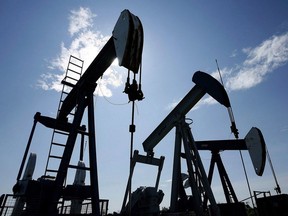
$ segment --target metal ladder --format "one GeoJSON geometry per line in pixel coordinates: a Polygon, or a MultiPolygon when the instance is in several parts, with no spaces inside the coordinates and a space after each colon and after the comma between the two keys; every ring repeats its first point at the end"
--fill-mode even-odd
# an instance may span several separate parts
{"type": "MultiPolygon", "coordinates": [[[[55,179],[57,174],[62,157],[65,146],[69,133],[69,132],[56,129],[53,129],[52,137],[47,160],[46,165],[44,177],[46,178],[55,179]]],[[[70,55],[70,56],[65,76],[61,83],[63,84],[60,100],[57,112],[57,117],[61,108],[62,104],[66,97],[75,85],[80,78],[81,77],[84,63],[84,61],[74,56],[70,55]]],[[[69,113],[67,121],[70,122],[73,120],[76,110],[74,109],[69,113]]]]}

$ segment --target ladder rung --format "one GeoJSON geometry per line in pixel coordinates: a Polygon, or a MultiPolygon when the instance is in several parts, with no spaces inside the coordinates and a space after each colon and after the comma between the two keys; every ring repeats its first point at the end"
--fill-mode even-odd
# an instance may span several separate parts
{"type": "MultiPolygon", "coordinates": [[[[81,62],[83,63],[83,60],[76,57],[72,55],[70,55],[70,58],[72,58],[76,59],[81,62]]],[[[70,61],[71,61],[71,60],[70,59],[70,61]]]]}
{"type": "MultiPolygon", "coordinates": [[[[75,85],[64,80],[63,81],[62,79],[61,84],[66,85],[70,87],[74,87],[75,85]]],[[[75,79],[75,81],[79,81],[77,80],[75,79]]]]}
{"type": "Polygon", "coordinates": [[[74,165],[69,165],[68,167],[70,168],[84,170],[90,170],[90,168],[88,167],[82,167],[74,165]]]}
{"type": "MultiPolygon", "coordinates": [[[[81,66],[76,64],[77,63],[72,62],[68,62],[71,64],[77,67],[82,68],[82,64],[81,66]]],[[[81,74],[81,73],[80,72],[80,74],[81,74]]]]}
{"type": "Polygon", "coordinates": [[[49,158],[62,159],[62,157],[60,156],[53,155],[49,155],[49,158]]]}
{"type": "Polygon", "coordinates": [[[74,80],[72,79],[77,80],[81,77],[81,73],[76,71],[72,69],[67,69],[67,72],[71,72],[71,73],[68,73],[70,74],[73,72],[75,75],[72,76],[67,73],[64,79],[70,79],[74,80]],[[76,77],[79,76],[79,78],[76,77]]]}
{"type": "Polygon", "coordinates": [[[69,135],[69,133],[64,131],[57,130],[55,129],[54,133],[55,133],[63,135],[69,135]]]}
{"type": "Polygon", "coordinates": [[[57,173],[58,171],[59,170],[46,169],[46,172],[57,173]]]}
{"type": "Polygon", "coordinates": [[[53,142],[50,144],[54,145],[64,147],[67,145],[63,144],[53,142]]]}
{"type": "MultiPolygon", "coordinates": [[[[68,95],[69,93],[70,92],[62,91],[62,94],[64,94],[68,95]]],[[[61,99],[61,101],[62,101],[62,100],[61,99]]]]}
{"type": "MultiPolygon", "coordinates": [[[[80,76],[81,76],[81,72],[79,72],[75,70],[69,68],[68,67],[67,72],[68,75],[68,72],[72,72],[80,76]]],[[[71,78],[73,77],[71,77],[67,75],[66,74],[66,77],[71,78]]]]}

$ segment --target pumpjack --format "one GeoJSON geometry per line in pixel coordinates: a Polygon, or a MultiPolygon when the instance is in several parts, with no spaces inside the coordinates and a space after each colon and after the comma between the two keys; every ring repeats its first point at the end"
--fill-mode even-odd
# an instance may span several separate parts
{"type": "Polygon", "coordinates": [[[245,139],[238,139],[238,131],[234,118],[231,118],[231,131],[236,135],[237,139],[233,140],[195,141],[193,137],[191,129],[187,120],[186,115],[206,93],[208,94],[221,104],[231,111],[231,105],[227,94],[224,88],[216,79],[204,72],[199,71],[193,74],[192,80],[196,84],[178,104],[156,128],[147,138],[142,144],[147,156],[153,157],[155,146],[175,127],[175,138],[172,180],[170,206],[169,213],[189,212],[193,212],[197,215],[211,215],[215,216],[234,215],[246,215],[245,207],[243,203],[239,203],[230,181],[223,165],[219,152],[226,150],[248,150],[249,152],[257,175],[261,176],[265,166],[266,151],[265,150],[265,142],[261,131],[257,128],[253,127],[246,136],[245,139]],[[212,180],[213,172],[215,163],[217,164],[219,171],[223,188],[228,205],[221,205],[217,204],[210,185],[212,180]],[[212,154],[211,162],[208,176],[207,176],[198,150],[210,150],[212,154]],[[186,161],[187,174],[181,171],[181,159],[186,161]],[[185,187],[191,189],[191,197],[186,194],[185,187]],[[209,201],[210,206],[206,205],[209,201]]]}
{"type": "MultiPolygon", "coordinates": [[[[130,172],[121,210],[120,215],[176,215],[174,214],[205,216],[246,215],[244,207],[238,200],[221,159],[219,152],[229,150],[248,150],[250,155],[257,175],[261,176],[265,166],[266,151],[264,138],[260,130],[253,126],[244,139],[238,139],[238,134],[228,95],[223,86],[215,78],[204,72],[198,71],[193,74],[192,81],[196,84],[179,103],[142,143],[145,155],[140,154],[137,149],[131,157],[130,172]],[[206,93],[228,109],[231,122],[231,130],[235,136],[236,140],[225,140],[195,141],[186,115],[201,99],[206,93]],[[175,129],[175,137],[171,192],[169,212],[160,213],[160,207],[164,194],[159,188],[160,177],[164,162],[164,155],[159,158],[154,157],[154,149],[160,142],[174,127],[175,129]],[[155,187],[140,187],[132,193],[131,186],[134,169],[137,163],[142,163],[159,167],[155,187]],[[211,185],[215,163],[218,167],[227,205],[218,205],[214,196],[211,185]],[[210,150],[212,155],[209,171],[207,177],[199,152],[203,150],[210,150]],[[182,170],[183,166],[182,159],[186,162],[186,174],[182,170]],[[191,188],[191,195],[187,195],[186,189],[191,188]]],[[[9,204],[10,195],[2,195],[0,201],[0,215],[25,216],[90,215],[107,215],[108,200],[99,199],[98,174],[97,169],[94,106],[93,93],[97,85],[97,81],[112,63],[114,59],[118,58],[119,65],[128,69],[128,76],[124,91],[128,95],[129,101],[142,100],[144,96],[141,87],[141,67],[143,44],[143,29],[140,19],[129,11],[125,9],[121,14],[115,26],[111,37],[81,77],[83,61],[71,55],[69,62],[74,68],[67,68],[67,74],[62,82],[63,88],[56,118],[44,116],[37,112],[34,117],[34,121],[17,177],[17,181],[13,189],[13,203],[9,204]],[[36,161],[36,154],[32,153],[28,157],[37,122],[53,130],[53,134],[44,175],[35,180],[32,178],[36,161]],[[89,164],[85,164],[83,160],[84,139],[88,139],[89,159],[89,164]],[[78,164],[71,164],[71,158],[80,139],[80,148],[78,164]],[[66,184],[69,169],[77,170],[73,184],[66,184]],[[56,146],[63,149],[62,153],[57,155],[52,149],[56,146]],[[88,127],[81,124],[86,112],[88,127]],[[134,76],[131,85],[129,75],[131,70],[134,76]],[[86,173],[89,173],[89,184],[85,183],[86,173]],[[140,69],[139,85],[135,79],[140,69]],[[57,136],[61,136],[61,142],[55,142],[57,136]],[[69,70],[75,76],[67,76],[69,70]],[[80,73],[75,69],[80,67],[80,73]],[[25,163],[27,167],[23,173],[25,163]],[[58,163],[51,161],[56,159],[58,163]],[[80,76],[77,80],[75,75],[80,76]]],[[[129,129],[132,134],[135,130],[135,125],[131,124],[129,129]]]]}
{"type": "MultiPolygon", "coordinates": [[[[119,65],[126,68],[134,73],[133,83],[126,82],[126,92],[131,100],[143,100],[143,93],[135,78],[141,64],[143,44],[143,28],[140,19],[128,10],[124,10],[121,14],[115,26],[111,37],[78,81],[73,83],[76,79],[75,74],[80,74],[75,70],[79,65],[74,62],[80,60],[76,58],[70,63],[75,67],[69,70],[75,73],[61,83],[70,89],[69,93],[62,91],[66,94],[60,102],[57,117],[53,118],[41,115],[41,113],[36,113],[34,117],[34,122],[17,178],[17,182],[13,189],[14,196],[18,198],[12,211],[11,215],[25,215],[29,216],[38,215],[48,216],[73,214],[74,215],[86,214],[99,216],[107,214],[107,202],[100,200],[99,195],[97,166],[96,153],[96,143],[95,134],[93,93],[97,85],[97,81],[104,73],[116,58],[118,58],[119,65]],[[32,179],[36,158],[34,154],[31,155],[28,161],[24,175],[23,170],[26,163],[31,143],[37,122],[53,130],[53,136],[61,136],[62,143],[52,141],[51,146],[58,146],[64,152],[60,155],[55,155],[51,152],[49,152],[48,160],[51,164],[52,159],[58,159],[58,167],[50,168],[48,162],[45,170],[45,174],[36,180],[32,179]],[[78,137],[81,137],[81,146],[80,159],[78,165],[70,164],[73,151],[78,137]],[[89,160],[89,165],[88,167],[81,161],[83,154],[84,137],[88,138],[89,160]],[[74,184],[70,185],[66,185],[66,181],[68,169],[76,169],[76,175],[74,184]],[[87,112],[87,117],[88,127],[80,124],[85,112],[87,112]],[[90,172],[90,185],[84,185],[86,172],[90,172]],[[83,212],[83,206],[87,209],[83,212]]],[[[8,210],[1,208],[1,215],[8,210]]]]}

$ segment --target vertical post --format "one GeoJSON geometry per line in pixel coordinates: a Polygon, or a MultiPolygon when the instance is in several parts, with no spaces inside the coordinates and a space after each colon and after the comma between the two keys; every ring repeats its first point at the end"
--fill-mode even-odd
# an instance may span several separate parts
{"type": "Polygon", "coordinates": [[[37,122],[37,117],[41,115],[38,111],[34,116],[34,120],[32,128],[30,134],[26,147],[23,157],[20,167],[17,177],[17,181],[19,181],[21,177],[23,171],[24,165],[26,161],[27,157],[31,144],[32,140],[35,130],[37,122]]]}
{"type": "Polygon", "coordinates": [[[177,208],[177,204],[179,188],[179,177],[181,170],[181,163],[180,159],[181,149],[181,135],[179,126],[177,124],[176,129],[175,139],[174,156],[173,167],[171,192],[170,209],[171,212],[175,212],[177,208]]]}
{"type": "Polygon", "coordinates": [[[100,216],[99,196],[98,179],[97,163],[96,150],[95,127],[94,108],[93,91],[89,93],[88,93],[87,97],[88,109],[88,123],[89,143],[89,147],[90,177],[91,186],[92,210],[92,215],[99,216],[100,216]]]}
{"type": "MultiPolygon", "coordinates": [[[[135,100],[133,100],[132,103],[132,117],[131,124],[129,128],[129,132],[131,133],[130,150],[130,161],[129,176],[131,176],[129,183],[128,189],[129,187],[129,216],[131,216],[132,206],[132,200],[131,202],[132,196],[132,180],[133,158],[133,152],[134,134],[136,130],[136,125],[135,127],[134,122],[135,104],[135,100]]],[[[134,73],[134,82],[136,74],[134,73]]]]}
{"type": "Polygon", "coordinates": [[[72,125],[66,144],[61,161],[59,167],[57,175],[55,181],[55,191],[53,191],[52,200],[52,202],[49,207],[50,214],[54,214],[57,210],[57,204],[62,192],[64,182],[67,175],[68,168],[71,158],[75,144],[77,137],[78,131],[86,106],[85,94],[81,94],[78,98],[78,104],[76,112],[73,121],[72,125]]]}

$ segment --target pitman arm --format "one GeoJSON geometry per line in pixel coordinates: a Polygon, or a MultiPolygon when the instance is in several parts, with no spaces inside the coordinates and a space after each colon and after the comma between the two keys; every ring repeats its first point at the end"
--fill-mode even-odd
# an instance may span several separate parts
{"type": "Polygon", "coordinates": [[[156,145],[164,138],[177,123],[182,118],[192,109],[203,96],[207,93],[217,101],[226,107],[230,107],[230,102],[226,91],[222,85],[213,77],[201,71],[197,71],[193,76],[192,81],[196,84],[188,93],[178,104],[159,125],[148,137],[142,144],[145,152],[149,155],[153,155],[153,150],[156,145]]]}

